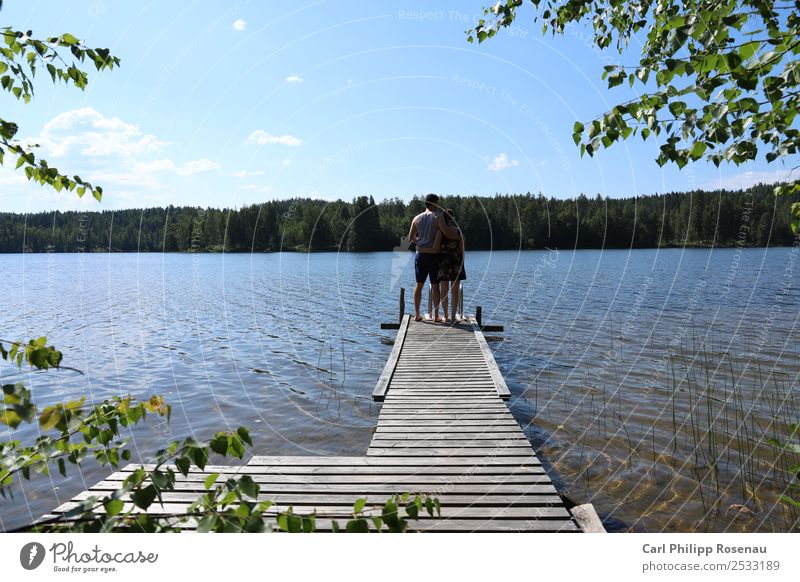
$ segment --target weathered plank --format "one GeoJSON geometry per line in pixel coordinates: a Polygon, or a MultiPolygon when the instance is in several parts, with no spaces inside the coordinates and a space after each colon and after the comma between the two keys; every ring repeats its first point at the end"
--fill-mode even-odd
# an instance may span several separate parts
{"type": "Polygon", "coordinates": [[[464,447],[455,449],[442,447],[418,448],[383,447],[377,446],[371,446],[366,453],[370,456],[384,456],[388,455],[399,456],[440,456],[444,457],[451,455],[481,457],[485,456],[508,457],[524,458],[531,453],[530,448],[520,447],[464,447]]]}
{"type": "Polygon", "coordinates": [[[384,398],[390,382],[396,364],[400,356],[410,320],[410,314],[402,320],[395,341],[395,343],[386,364],[383,372],[373,392],[373,399],[379,401],[384,398]]]}
{"type": "Polygon", "coordinates": [[[539,459],[531,452],[523,461],[516,460],[512,463],[505,459],[497,458],[487,458],[477,463],[474,458],[463,456],[451,456],[443,458],[430,458],[421,453],[417,459],[394,458],[390,455],[383,457],[345,457],[303,456],[254,456],[247,464],[251,466],[266,465],[283,465],[287,466],[294,465],[316,466],[337,465],[347,464],[358,467],[380,465],[412,465],[425,466],[452,465],[474,466],[478,465],[485,466],[489,465],[528,464],[540,465],[539,459]]]}
{"type": "Polygon", "coordinates": [[[491,375],[495,384],[498,396],[504,400],[510,398],[510,391],[498,367],[490,349],[487,344],[479,325],[480,324],[473,324],[474,334],[485,359],[491,375]]]}
{"type": "MultiPolygon", "coordinates": [[[[444,491],[437,496],[444,508],[474,507],[495,509],[500,508],[558,507],[562,505],[562,500],[558,495],[529,493],[525,495],[489,494],[455,494],[444,491]]],[[[318,505],[352,507],[354,499],[346,494],[324,493],[281,493],[257,496],[259,500],[269,500],[278,505],[289,505],[305,507],[318,505]]],[[[59,506],[58,511],[65,511],[76,506],[78,502],[106,495],[116,489],[94,489],[78,494],[72,501],[59,506]]],[[[176,503],[187,504],[193,502],[202,491],[184,491],[162,493],[165,503],[176,503]]],[[[372,504],[383,504],[393,495],[388,493],[375,493],[365,497],[372,504]]],[[[131,497],[126,493],[121,499],[127,500],[131,497]]]]}

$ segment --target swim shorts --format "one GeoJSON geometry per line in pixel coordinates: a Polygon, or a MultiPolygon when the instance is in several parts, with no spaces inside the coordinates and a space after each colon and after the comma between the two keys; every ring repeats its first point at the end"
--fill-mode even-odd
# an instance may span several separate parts
{"type": "Polygon", "coordinates": [[[416,283],[424,283],[427,278],[430,277],[430,282],[435,285],[439,283],[439,254],[421,253],[416,253],[415,262],[416,283]]]}

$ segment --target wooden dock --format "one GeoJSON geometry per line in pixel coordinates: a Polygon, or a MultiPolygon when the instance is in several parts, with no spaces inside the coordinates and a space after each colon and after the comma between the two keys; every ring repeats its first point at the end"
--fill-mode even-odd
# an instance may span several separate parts
{"type": "MultiPolygon", "coordinates": [[[[209,466],[180,479],[174,492],[164,493],[163,504],[152,505],[149,514],[178,514],[205,491],[204,480],[210,473],[221,473],[220,479],[248,473],[261,487],[261,498],[272,500],[280,511],[292,506],[297,514],[316,512],[318,530],[329,530],[333,519],[346,522],[356,498],[367,498],[367,512],[377,510],[393,494],[405,492],[423,493],[437,497],[441,504],[441,518],[422,517],[410,523],[413,530],[451,532],[563,532],[604,531],[591,506],[581,506],[568,510],[503,400],[511,396],[476,319],[452,326],[414,321],[403,315],[391,355],[373,393],[374,399],[383,402],[375,432],[365,456],[344,457],[284,456],[255,456],[244,466],[209,466]]],[[[47,519],[62,515],[92,495],[101,496],[117,489],[136,465],[129,465],[42,518],[47,519]]]]}

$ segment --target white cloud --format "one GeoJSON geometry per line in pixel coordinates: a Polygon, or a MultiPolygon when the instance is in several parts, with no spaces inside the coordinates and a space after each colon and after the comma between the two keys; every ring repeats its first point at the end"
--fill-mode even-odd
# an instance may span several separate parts
{"type": "MultiPolygon", "coordinates": [[[[128,123],[116,117],[108,117],[89,107],[64,112],[54,117],[44,125],[38,135],[24,139],[23,144],[42,144],[37,154],[47,158],[59,158],[57,165],[71,174],[76,173],[91,182],[104,187],[103,207],[119,208],[128,205],[158,204],[169,203],[176,190],[174,181],[195,180],[199,187],[203,184],[191,176],[220,169],[220,164],[207,158],[196,159],[178,163],[162,154],[160,158],[153,153],[166,148],[169,144],[152,134],[144,134],[137,125],[128,123]]],[[[63,209],[83,208],[85,196],[79,203],[76,195],[55,194],[50,188],[28,183],[23,174],[0,169],[0,205],[7,208],[13,206],[15,210],[55,208],[63,209]],[[12,191],[17,198],[14,204],[6,204],[5,196],[12,191]]]]}
{"type": "Polygon", "coordinates": [[[770,184],[790,179],[792,176],[785,170],[771,172],[767,171],[748,171],[728,176],[724,176],[710,180],[701,186],[704,189],[717,190],[715,189],[728,190],[737,190],[746,189],[761,183],[770,184]]]}
{"type": "Polygon", "coordinates": [[[90,107],[85,107],[80,109],[67,111],[58,115],[45,124],[39,136],[24,140],[27,144],[38,143],[49,157],[58,157],[66,155],[74,145],[79,147],[82,155],[92,157],[117,156],[133,156],[160,150],[169,143],[158,140],[154,134],[143,134],[138,126],[124,122],[116,117],[107,117],[90,107]]]}
{"type": "MultiPolygon", "coordinates": [[[[88,178],[92,183],[98,183],[104,185],[111,184],[119,186],[129,186],[141,188],[148,190],[160,190],[166,187],[155,175],[144,173],[139,173],[134,171],[126,172],[104,171],[97,171],[90,174],[88,178]]],[[[116,189],[113,194],[116,196],[116,189]]],[[[111,190],[106,187],[105,190],[111,190]]]]}
{"type": "Polygon", "coordinates": [[[28,182],[27,178],[22,170],[16,171],[10,168],[4,167],[0,167],[0,186],[17,185],[21,185],[28,182]]]}
{"type": "Polygon", "coordinates": [[[241,178],[255,176],[263,175],[265,173],[262,171],[253,171],[241,170],[232,173],[231,175],[236,178],[241,178]]]}
{"type": "MultiPolygon", "coordinates": [[[[188,176],[217,169],[221,166],[207,158],[187,162],[179,166],[167,158],[135,163],[130,169],[124,170],[108,169],[96,170],[89,175],[89,180],[94,183],[115,185],[115,186],[140,188],[150,191],[164,190],[168,187],[157,174],[175,174],[181,176],[188,176]]],[[[118,190],[114,188],[115,197],[118,190]]]]}
{"type": "Polygon", "coordinates": [[[191,161],[184,163],[181,167],[177,169],[177,174],[184,176],[187,176],[212,171],[220,168],[219,164],[208,159],[205,158],[197,160],[191,161]]]}
{"type": "Polygon", "coordinates": [[[292,161],[291,158],[287,158],[283,160],[282,165],[283,167],[287,167],[291,162],[292,161]]]}
{"type": "Polygon", "coordinates": [[[297,75],[289,75],[291,76],[287,77],[285,81],[288,83],[302,83],[304,80],[301,76],[297,75]]]}
{"type": "Polygon", "coordinates": [[[260,145],[269,144],[281,144],[289,146],[298,146],[302,144],[302,140],[296,137],[290,135],[274,136],[263,130],[255,130],[248,136],[247,141],[248,144],[256,144],[260,145]]]}
{"type": "Polygon", "coordinates": [[[241,19],[236,19],[232,24],[233,29],[237,31],[244,31],[246,28],[247,24],[245,20],[241,19]]]}
{"type": "Polygon", "coordinates": [[[487,169],[494,171],[499,171],[518,166],[519,162],[513,159],[509,159],[507,153],[501,153],[495,157],[489,165],[487,169]]]}

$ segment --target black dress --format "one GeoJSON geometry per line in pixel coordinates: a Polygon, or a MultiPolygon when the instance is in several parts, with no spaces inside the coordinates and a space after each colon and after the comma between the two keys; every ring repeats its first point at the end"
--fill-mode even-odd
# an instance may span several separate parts
{"type": "Polygon", "coordinates": [[[462,255],[460,247],[460,239],[453,239],[443,236],[441,246],[439,268],[439,280],[448,282],[453,281],[458,281],[466,279],[466,275],[462,259],[462,255]]]}

